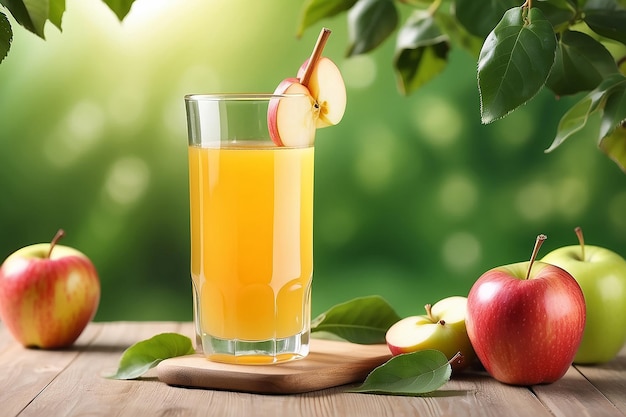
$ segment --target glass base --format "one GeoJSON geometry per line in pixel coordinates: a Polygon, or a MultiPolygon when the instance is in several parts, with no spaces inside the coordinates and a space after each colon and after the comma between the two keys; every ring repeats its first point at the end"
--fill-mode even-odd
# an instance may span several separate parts
{"type": "Polygon", "coordinates": [[[272,364],[301,359],[307,356],[309,352],[309,331],[286,338],[257,341],[233,340],[217,338],[206,334],[202,336],[202,345],[204,354],[209,360],[222,363],[241,364],[272,364]]]}

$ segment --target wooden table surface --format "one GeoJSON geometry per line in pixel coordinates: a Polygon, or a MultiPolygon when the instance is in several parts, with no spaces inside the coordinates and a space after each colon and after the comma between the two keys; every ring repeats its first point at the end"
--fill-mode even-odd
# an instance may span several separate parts
{"type": "Polygon", "coordinates": [[[178,416],[268,416],[277,417],[318,416],[357,417],[377,416],[488,416],[577,417],[626,416],[626,347],[617,358],[605,366],[573,366],[564,377],[555,383],[527,388],[504,385],[481,373],[454,376],[446,385],[429,397],[409,397],[345,393],[345,386],[298,395],[266,395],[174,387],[159,381],[152,370],[141,379],[130,381],[110,380],[101,376],[114,372],[124,350],[134,343],[164,332],[175,332],[192,335],[191,323],[161,322],[112,322],[90,324],[73,347],[67,350],[53,351],[26,349],[14,341],[0,322],[0,416],[48,416],[52,417],[73,416],[178,416]]]}

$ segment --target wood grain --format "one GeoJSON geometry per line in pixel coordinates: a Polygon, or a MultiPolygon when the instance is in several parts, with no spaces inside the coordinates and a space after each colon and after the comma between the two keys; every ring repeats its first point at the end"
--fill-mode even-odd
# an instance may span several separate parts
{"type": "Polygon", "coordinates": [[[200,354],[169,359],[160,363],[157,368],[158,379],[171,385],[262,393],[274,393],[287,394],[308,392],[361,381],[376,367],[387,361],[391,355],[386,345],[363,345],[327,340],[313,339],[311,343],[311,353],[304,359],[276,365],[242,365],[224,364],[209,361],[200,354]]]}
{"type": "Polygon", "coordinates": [[[73,349],[54,351],[25,349],[15,343],[0,322],[0,413],[2,417],[68,416],[109,417],[165,416],[186,417],[222,416],[289,417],[311,416],[329,417],[433,417],[454,416],[485,417],[626,416],[626,348],[616,360],[604,365],[571,367],[565,377],[553,384],[527,388],[501,384],[483,372],[476,372],[454,375],[450,381],[430,396],[410,397],[347,393],[346,388],[355,384],[299,394],[260,394],[231,391],[174,387],[159,381],[154,370],[139,379],[131,381],[110,380],[102,376],[115,370],[123,351],[132,344],[163,332],[178,332],[193,337],[193,326],[189,323],[160,322],[156,323],[116,322],[90,324],[73,349]]]}

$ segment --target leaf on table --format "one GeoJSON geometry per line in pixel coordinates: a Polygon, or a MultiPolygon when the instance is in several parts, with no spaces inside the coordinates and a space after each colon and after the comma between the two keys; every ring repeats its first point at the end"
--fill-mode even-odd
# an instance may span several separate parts
{"type": "Polygon", "coordinates": [[[117,372],[115,374],[107,377],[113,379],[134,379],[139,377],[162,361],[166,359],[195,353],[191,340],[187,337],[176,333],[162,333],[151,338],[137,343],[128,348],[121,357],[117,372]]]}
{"type": "Polygon", "coordinates": [[[114,12],[121,22],[129,12],[131,7],[135,0],[103,0],[104,3],[108,5],[110,9],[114,12]]]}
{"type": "Polygon", "coordinates": [[[626,173],[626,127],[622,125],[616,128],[611,134],[601,139],[599,147],[604,153],[618,165],[620,169],[626,173]]]}
{"type": "Polygon", "coordinates": [[[314,319],[311,324],[312,333],[318,332],[331,333],[349,342],[361,344],[370,344],[385,343],[385,335],[390,326],[401,319],[385,299],[379,296],[360,297],[334,306],[314,319]]]}
{"type": "Polygon", "coordinates": [[[416,90],[442,72],[446,67],[449,48],[447,36],[441,32],[432,15],[426,11],[416,10],[400,29],[397,37],[396,50],[394,61],[394,67],[399,80],[399,87],[402,93],[406,95],[416,90]]]}
{"type": "Polygon", "coordinates": [[[307,0],[303,6],[303,7],[297,32],[297,36],[300,37],[306,29],[321,20],[325,18],[331,17],[350,9],[355,4],[357,0],[307,0]]]}
{"type": "Polygon", "coordinates": [[[478,62],[478,79],[481,107],[481,118],[483,123],[489,123],[506,115],[535,96],[545,84],[555,60],[556,48],[556,39],[552,26],[539,9],[534,7],[529,10],[519,7],[507,11],[501,21],[485,40],[478,62]]]}
{"type": "Polygon", "coordinates": [[[443,353],[436,350],[425,350],[394,356],[388,361],[371,372],[361,386],[351,390],[349,392],[415,396],[427,394],[435,391],[449,381],[451,374],[451,366],[443,353]]]}
{"type": "Polygon", "coordinates": [[[545,84],[557,95],[569,95],[584,91],[588,91],[597,87],[606,76],[619,72],[618,68],[612,55],[601,43],[584,33],[576,31],[564,31],[558,43],[557,53],[555,63],[545,84]]]}
{"type": "Polygon", "coordinates": [[[389,0],[358,0],[348,12],[347,18],[349,45],[347,55],[352,56],[366,53],[374,49],[390,36],[397,26],[399,20],[398,11],[393,1],[389,0]]]}
{"type": "Polygon", "coordinates": [[[6,15],[0,12],[0,63],[6,57],[10,49],[11,44],[13,35],[10,23],[6,15]]]}

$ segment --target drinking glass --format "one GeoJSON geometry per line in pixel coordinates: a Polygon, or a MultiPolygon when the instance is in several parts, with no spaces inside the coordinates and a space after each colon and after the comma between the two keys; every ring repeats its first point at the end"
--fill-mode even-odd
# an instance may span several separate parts
{"type": "Polygon", "coordinates": [[[228,363],[263,364],[282,362],[305,357],[309,350],[311,291],[313,267],[313,207],[314,145],[302,147],[277,146],[271,139],[268,128],[268,106],[271,101],[281,100],[280,105],[298,105],[297,101],[310,99],[303,95],[243,94],[196,95],[185,95],[188,132],[191,256],[194,315],[197,340],[208,360],[228,363]]]}

